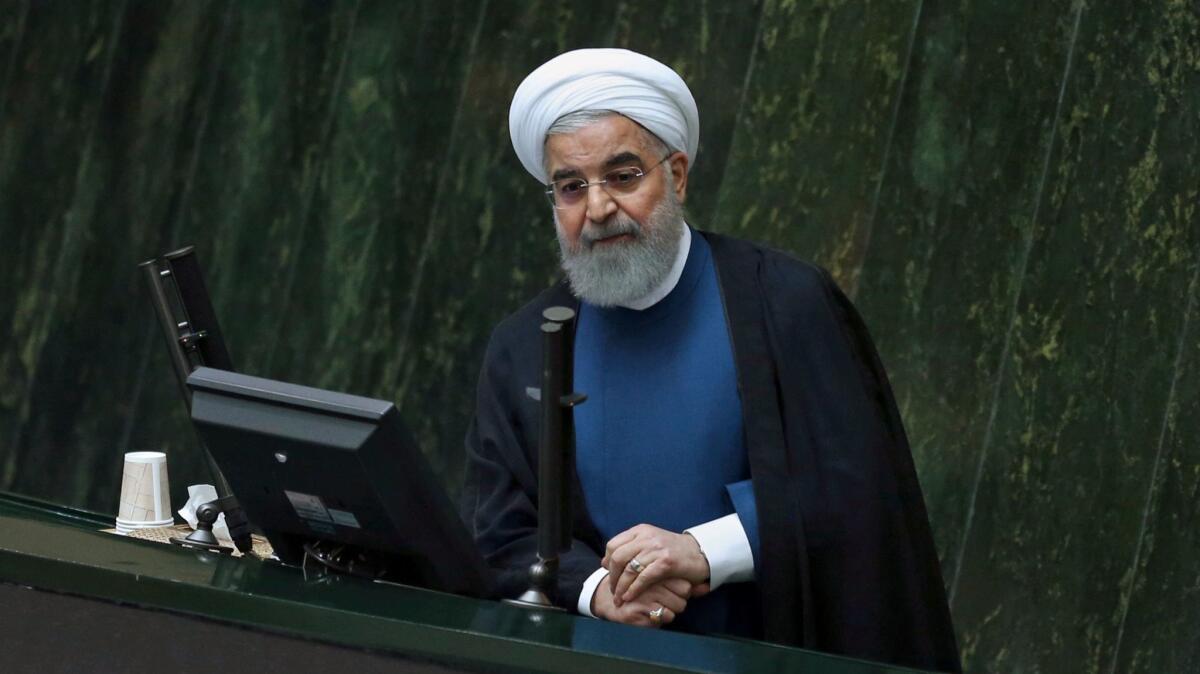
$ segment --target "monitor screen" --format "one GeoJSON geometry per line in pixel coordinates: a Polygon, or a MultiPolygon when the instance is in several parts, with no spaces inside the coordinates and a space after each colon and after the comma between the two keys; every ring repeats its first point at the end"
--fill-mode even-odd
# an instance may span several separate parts
{"type": "Polygon", "coordinates": [[[187,377],[192,394],[192,420],[250,521],[264,532],[282,563],[299,565],[304,561],[305,545],[318,541],[353,546],[384,562],[390,580],[481,598],[489,595],[488,570],[471,536],[402,421],[393,403],[202,367],[187,377]]]}

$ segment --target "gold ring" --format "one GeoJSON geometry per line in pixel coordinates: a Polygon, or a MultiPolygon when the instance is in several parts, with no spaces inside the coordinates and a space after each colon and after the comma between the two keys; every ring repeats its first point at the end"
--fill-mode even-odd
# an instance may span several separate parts
{"type": "Polygon", "coordinates": [[[661,625],[662,623],[664,609],[663,605],[647,613],[648,616],[651,622],[656,625],[661,625]]]}

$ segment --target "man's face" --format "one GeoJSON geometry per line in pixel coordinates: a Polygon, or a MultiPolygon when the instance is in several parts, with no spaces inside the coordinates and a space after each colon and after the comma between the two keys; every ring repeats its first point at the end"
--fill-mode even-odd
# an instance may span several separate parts
{"type": "Polygon", "coordinates": [[[665,197],[668,189],[666,178],[658,172],[670,172],[677,201],[682,205],[686,195],[688,157],[677,152],[665,163],[651,171],[664,157],[641,127],[624,116],[613,115],[603,118],[574,133],[549,136],[544,147],[550,181],[568,178],[580,178],[589,182],[601,180],[609,171],[633,166],[649,173],[640,181],[636,191],[615,198],[599,186],[590,187],[581,203],[568,208],[556,208],[555,215],[563,241],[570,249],[579,250],[580,236],[586,230],[590,241],[595,248],[630,244],[631,234],[608,236],[623,217],[631,219],[645,230],[650,224],[650,215],[665,197]]]}
{"type": "Polygon", "coordinates": [[[607,177],[610,183],[583,188],[572,197],[565,192],[556,197],[554,216],[562,259],[562,267],[574,293],[583,300],[599,306],[628,305],[645,296],[667,277],[675,260],[684,224],[681,202],[685,194],[687,174],[687,155],[673,152],[665,163],[660,143],[628,118],[615,115],[602,118],[575,132],[549,136],[545,150],[551,180],[596,182],[607,177]],[[630,168],[642,169],[644,177],[628,182],[630,168]]]}

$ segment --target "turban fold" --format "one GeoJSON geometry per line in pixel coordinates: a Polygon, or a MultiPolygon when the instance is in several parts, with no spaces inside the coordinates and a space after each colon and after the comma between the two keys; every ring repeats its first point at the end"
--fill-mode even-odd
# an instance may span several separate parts
{"type": "Polygon", "coordinates": [[[604,48],[569,51],[553,58],[529,74],[516,90],[510,109],[509,120],[510,134],[514,149],[526,170],[541,182],[547,181],[544,163],[544,145],[546,133],[556,120],[567,114],[584,110],[611,110],[630,118],[654,134],[673,150],[685,151],[694,164],[699,138],[699,124],[697,106],[690,91],[680,76],[667,66],[651,58],[628,50],[604,48]]]}

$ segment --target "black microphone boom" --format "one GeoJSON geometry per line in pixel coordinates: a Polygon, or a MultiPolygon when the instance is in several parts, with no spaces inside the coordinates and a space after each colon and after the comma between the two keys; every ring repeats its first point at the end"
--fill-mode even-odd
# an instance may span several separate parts
{"type": "Polygon", "coordinates": [[[541,429],[538,462],[538,510],[537,560],[530,568],[531,587],[519,598],[505,601],[521,607],[548,610],[563,610],[553,605],[550,599],[556,585],[560,554],[570,548],[572,536],[571,500],[569,490],[574,441],[573,407],[587,400],[585,395],[573,392],[573,345],[575,312],[567,307],[555,306],[545,310],[542,317],[547,320],[541,326],[543,337],[543,363],[541,388],[528,391],[531,396],[541,402],[541,429]]]}

